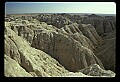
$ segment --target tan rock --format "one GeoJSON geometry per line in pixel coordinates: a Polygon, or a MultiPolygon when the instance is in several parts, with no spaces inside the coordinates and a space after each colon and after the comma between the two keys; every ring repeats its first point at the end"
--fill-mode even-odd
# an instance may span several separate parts
{"type": "Polygon", "coordinates": [[[79,71],[80,72],[81,72],[86,75],[90,76],[103,77],[115,77],[115,73],[109,70],[105,70],[101,69],[99,65],[95,64],[94,64],[92,65],[91,65],[87,68],[85,68],[79,71]]]}
{"type": "MultiPolygon", "coordinates": [[[[109,25],[110,29],[108,29],[108,27],[104,25],[104,21],[100,22],[101,18],[94,15],[90,16],[89,22],[86,18],[85,20],[91,24],[81,24],[82,21],[84,21],[84,16],[81,21],[81,17],[77,15],[73,16],[73,19],[76,19],[76,21],[70,19],[70,15],[64,14],[57,14],[51,15],[50,13],[50,15],[30,16],[24,15],[26,16],[18,15],[14,16],[10,18],[11,22],[5,22],[5,40],[4,38],[5,49],[4,53],[6,54],[4,59],[7,63],[4,63],[8,65],[11,69],[13,65],[10,65],[11,64],[6,61],[5,57],[6,58],[13,60],[12,64],[16,62],[15,66],[17,66],[22,71],[21,75],[17,74],[19,71],[15,73],[10,72],[8,68],[4,69],[6,73],[5,76],[14,76],[12,77],[18,76],[22,77],[24,72],[34,77],[68,77],[72,76],[73,77],[77,76],[80,77],[87,77],[91,76],[92,78],[93,76],[108,77],[106,76],[114,77],[114,73],[110,71],[106,72],[107,71],[101,71],[105,68],[106,69],[114,69],[115,61],[115,54],[114,56],[115,49],[114,42],[115,44],[114,32],[107,36],[102,39],[98,34],[98,31],[102,33],[103,32],[104,33],[105,31],[110,32],[115,29],[115,27],[113,23],[116,23],[112,21],[105,22],[109,25]],[[90,72],[84,73],[78,72],[78,70],[80,70],[83,69],[90,72]],[[110,63],[108,62],[109,60],[112,64],[111,65],[106,63],[110,63]],[[106,60],[105,58],[106,56],[110,57],[106,60]],[[96,70],[93,69],[95,65],[96,70]],[[70,72],[68,71],[73,71],[76,73],[70,72]],[[100,66],[96,66],[97,63],[100,66]],[[107,75],[105,75],[101,73],[105,73],[107,75]],[[79,21],[81,23],[77,24],[79,21]],[[39,21],[43,21],[44,22],[39,22],[39,21]],[[53,25],[48,25],[48,24],[52,24],[53,25]],[[97,73],[94,72],[97,70],[97,73]],[[76,23],[72,23],[74,22],[78,22],[76,23]],[[100,31],[100,27],[102,27],[101,29],[100,31]],[[104,40],[103,42],[102,44],[102,40],[104,40]],[[96,51],[96,47],[98,47],[97,49],[96,51]],[[92,68],[93,70],[89,70],[92,68]]],[[[105,35],[108,34],[107,32],[105,35]]]]}
{"type": "Polygon", "coordinates": [[[7,77],[34,77],[30,74],[24,69],[14,60],[8,56],[6,55],[4,55],[4,75],[7,77]]]}
{"type": "Polygon", "coordinates": [[[97,33],[95,29],[92,25],[88,24],[87,25],[83,24],[82,24],[78,26],[80,27],[79,28],[83,34],[84,35],[91,40],[91,41],[95,46],[99,44],[102,40],[102,39],[97,33]]]}
{"type": "MultiPolygon", "coordinates": [[[[16,51],[17,50],[18,50],[20,55],[20,58],[19,59],[21,60],[20,65],[22,68],[26,70],[26,71],[34,76],[44,77],[53,76],[57,76],[62,73],[67,73],[68,71],[54,59],[52,58],[47,54],[40,50],[38,50],[34,48],[30,47],[30,46],[27,41],[22,38],[23,37],[17,36],[15,32],[8,28],[7,27],[7,32],[10,32],[6,34],[8,35],[4,35],[6,36],[10,36],[11,41],[13,41],[13,42],[17,47],[16,51]]],[[[6,71],[7,69],[9,74],[9,68],[6,68],[6,71]]],[[[13,47],[13,45],[10,46],[13,47]]]]}
{"type": "MultiPolygon", "coordinates": [[[[71,71],[76,71],[83,68],[88,66],[92,64],[97,62],[101,67],[103,67],[102,64],[101,65],[99,60],[98,62],[99,59],[95,59],[97,58],[93,56],[94,54],[93,52],[84,45],[85,43],[83,45],[81,41],[81,44],[73,38],[69,35],[67,35],[60,33],[56,32],[52,32],[44,30],[41,32],[37,33],[37,35],[38,36],[34,37],[32,47],[34,47],[38,49],[42,50],[50,55],[60,62],[65,68],[71,71]],[[85,59],[88,58],[87,60],[85,59]]],[[[85,40],[86,41],[86,45],[87,47],[87,44],[90,44],[90,46],[88,47],[93,48],[92,43],[91,43],[87,43],[88,40],[84,39],[86,38],[81,36],[82,40],[85,40]]]]}

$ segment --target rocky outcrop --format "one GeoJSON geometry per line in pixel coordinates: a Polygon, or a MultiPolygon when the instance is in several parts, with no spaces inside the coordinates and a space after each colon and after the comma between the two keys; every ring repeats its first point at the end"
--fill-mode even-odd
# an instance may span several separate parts
{"type": "Polygon", "coordinates": [[[97,48],[95,52],[96,56],[101,60],[105,68],[110,70],[115,71],[115,64],[116,60],[115,62],[116,55],[115,57],[116,53],[115,54],[116,50],[115,52],[116,48],[115,46],[116,44],[116,31],[114,31],[110,33],[105,37],[102,39],[104,40],[100,47],[97,48]]]}
{"type": "Polygon", "coordinates": [[[60,28],[70,34],[73,34],[78,32],[79,34],[84,36],[88,38],[92,43],[90,44],[93,44],[95,46],[99,45],[102,41],[102,39],[98,34],[95,29],[91,24],[86,24],[88,25],[84,24],[80,24],[75,23],[68,25],[64,25],[66,26],[62,28],[60,28]]]}
{"type": "MultiPolygon", "coordinates": [[[[103,18],[96,15],[89,16],[87,17],[91,17],[97,21],[95,21],[91,21],[91,24],[81,24],[81,23],[84,19],[84,17],[77,16],[77,15],[72,17],[77,20],[82,20],[80,21],[75,21],[70,19],[71,15],[65,14],[51,14],[49,15],[24,16],[12,16],[10,20],[7,19],[6,18],[5,27],[5,36],[4,34],[5,40],[4,38],[5,50],[4,52],[5,56],[5,76],[9,77],[11,76],[15,77],[19,76],[23,77],[29,75],[27,76],[34,77],[44,77],[61,76],[65,77],[74,76],[86,77],[93,76],[97,76],[114,77],[115,75],[113,72],[104,70],[104,69],[113,70],[114,72],[115,66],[115,36],[115,32],[109,33],[110,32],[115,29],[114,25],[109,22],[113,19],[108,17],[105,22],[101,22],[101,23],[102,26],[102,23],[108,24],[109,27],[105,26],[104,30],[104,34],[102,34],[102,38],[98,34],[96,31],[96,26],[95,28],[93,27],[94,23],[98,25],[99,21],[96,20],[99,18],[100,22],[102,19],[103,18]],[[13,68],[15,67],[19,67],[18,68],[15,72],[13,75],[11,72],[17,68],[13,68]],[[18,71],[21,70],[21,75],[17,73],[16,72],[18,71]],[[82,69],[83,70],[84,68],[84,71],[78,72],[78,71],[82,69]],[[108,61],[109,61],[113,64],[110,65],[108,61]],[[9,61],[13,63],[10,65],[9,61]],[[10,70],[6,67],[9,66],[10,70]],[[112,24],[113,27],[109,29],[110,28],[112,24]],[[25,72],[25,76],[24,74],[23,72],[25,72]],[[108,59],[105,58],[108,57],[108,59]],[[86,71],[88,72],[83,72],[86,71]]],[[[101,32],[102,33],[102,29],[101,32]]]]}
{"type": "Polygon", "coordinates": [[[76,23],[71,23],[73,24],[66,25],[60,29],[63,30],[68,33],[71,34],[73,34],[77,32],[82,35],[83,34],[81,30],[79,29],[79,25],[76,23]]]}
{"type": "Polygon", "coordinates": [[[13,25],[17,28],[18,34],[20,36],[24,38],[29,42],[31,46],[37,49],[39,49],[45,52],[50,55],[56,59],[67,69],[71,71],[76,71],[83,68],[95,63],[99,64],[102,68],[104,68],[102,65],[101,61],[95,56],[92,50],[96,49],[95,48],[95,45],[98,44],[97,42],[101,40],[100,36],[96,33],[95,28],[90,25],[86,25],[79,26],[79,25],[75,23],[69,25],[65,25],[67,26],[60,29],[59,29],[51,25],[47,25],[47,24],[42,22],[42,23],[37,21],[38,20],[35,20],[32,22],[36,21],[36,23],[37,24],[31,23],[29,24],[27,20],[24,25],[21,20],[17,23],[11,23],[12,26],[8,27],[11,28],[14,32],[14,29],[12,29],[13,25]],[[68,33],[67,30],[63,30],[66,28],[68,28],[71,33],[68,33]],[[84,26],[86,26],[85,30],[84,28],[83,30],[84,26]],[[33,25],[32,27],[28,25],[33,25]],[[32,37],[28,36],[28,35],[32,35],[30,36],[32,37]],[[95,43],[97,43],[96,44],[92,44],[95,43]],[[17,24],[18,26],[15,25],[17,24]],[[26,33],[28,34],[27,36],[26,33]],[[90,34],[91,36],[88,35],[90,34]],[[93,29],[93,33],[92,31],[93,29]],[[29,39],[30,38],[32,39],[29,39]],[[72,63],[69,63],[70,62],[72,63]]]}
{"type": "Polygon", "coordinates": [[[95,27],[96,30],[99,35],[102,35],[104,33],[108,33],[116,29],[115,26],[116,26],[115,22],[116,24],[116,18],[113,16],[106,16],[104,17],[93,14],[84,16],[76,15],[72,15],[63,13],[61,14],[49,14],[45,15],[41,14],[35,17],[40,21],[45,22],[48,24],[50,24],[57,27],[57,28],[61,28],[65,26],[66,25],[73,24],[71,23],[86,24],[90,24],[95,27]]]}
{"type": "Polygon", "coordinates": [[[100,77],[107,77],[105,76],[110,77],[115,77],[115,73],[109,70],[105,70],[101,69],[99,65],[95,64],[91,65],[87,68],[81,70],[79,71],[86,75],[100,77]]]}
{"type": "Polygon", "coordinates": [[[81,24],[83,25],[79,25],[79,28],[86,37],[88,37],[95,46],[99,45],[102,40],[102,39],[98,34],[93,26],[90,24],[84,25],[86,24],[81,24]]]}
{"type": "Polygon", "coordinates": [[[30,74],[24,69],[13,59],[5,54],[4,57],[4,75],[7,77],[34,77],[30,74]]]}
{"type": "Polygon", "coordinates": [[[84,24],[90,24],[94,27],[95,27],[96,30],[99,35],[102,35],[104,33],[108,33],[112,31],[116,30],[116,17],[114,16],[99,16],[94,14],[88,15],[84,15],[82,16],[78,14],[79,15],[72,15],[63,13],[61,14],[44,14],[34,15],[30,15],[26,16],[28,15],[22,16],[23,15],[19,16],[20,15],[16,16],[12,16],[12,15],[5,18],[5,19],[7,22],[10,21],[21,20],[19,19],[26,20],[30,20],[32,23],[33,19],[36,19],[42,22],[44,22],[50,25],[52,25],[58,28],[61,28],[65,26],[66,25],[73,24],[71,23],[84,24]]]}
{"type": "MultiPolygon", "coordinates": [[[[16,49],[20,55],[20,62],[17,61],[19,60],[16,60],[10,56],[11,54],[12,53],[7,53],[8,50],[9,50],[11,49],[6,50],[5,49],[4,62],[5,60],[4,65],[5,65],[4,68],[5,68],[4,72],[6,77],[91,77],[93,76],[86,75],[81,72],[75,72],[77,73],[70,72],[67,70],[54,59],[47,54],[40,50],[38,50],[34,48],[30,47],[30,46],[26,40],[25,40],[21,37],[17,35],[16,34],[16,33],[9,28],[6,28],[5,37],[5,42],[9,37],[9,41],[11,41],[11,43],[15,43],[10,45],[8,42],[8,46],[9,45],[12,47],[16,46],[16,49]]],[[[11,50],[15,49],[14,48],[12,49],[11,50]]],[[[110,75],[106,76],[109,77],[109,76],[110,75]]],[[[17,53],[16,55],[18,55],[17,53]]],[[[5,44],[6,46],[6,43],[5,44]]],[[[112,72],[111,73],[112,75],[112,72]]]]}
{"type": "Polygon", "coordinates": [[[51,14],[53,15],[49,14],[45,15],[44,14],[40,14],[36,17],[39,21],[44,22],[45,22],[50,25],[57,26],[55,27],[60,28],[66,25],[68,25],[72,23],[69,19],[62,16],[60,15],[62,14],[51,14]]]}
{"type": "Polygon", "coordinates": [[[101,68],[100,67],[100,66],[96,64],[93,64],[88,67],[80,70],[78,71],[80,72],[72,73],[74,72],[65,73],[62,75],[60,76],[63,77],[76,77],[80,76],[85,77],[115,77],[116,74],[113,72],[109,70],[105,70],[101,68]],[[85,75],[84,76],[84,74],[85,74],[85,75]]]}
{"type": "Polygon", "coordinates": [[[5,22],[5,26],[10,28],[19,36],[23,37],[25,39],[31,44],[31,42],[33,38],[34,34],[33,29],[32,31],[29,27],[28,29],[27,26],[21,23],[23,21],[18,21],[20,22],[16,21],[14,22],[5,22]]]}
{"type": "MultiPolygon", "coordinates": [[[[21,76],[26,76],[28,73],[28,76],[37,76],[41,77],[50,76],[56,76],[60,75],[60,74],[65,72],[65,73],[69,71],[65,70],[63,66],[59,64],[56,60],[50,57],[50,56],[43,52],[34,48],[30,47],[30,46],[23,38],[16,35],[17,34],[13,32],[13,31],[8,28],[6,28],[7,32],[5,36],[5,42],[8,37],[12,43],[14,43],[14,45],[12,44],[7,44],[10,46],[12,46],[8,48],[8,50],[5,50],[5,55],[6,53],[5,58],[6,58],[5,63],[5,76],[11,77],[11,76],[15,77],[13,76],[20,76],[21,73],[21,76]],[[11,49],[11,47],[15,47],[13,46],[16,46],[16,49],[15,50],[18,51],[19,54],[14,54],[14,56],[13,57],[9,56],[13,54],[12,53],[8,53],[8,51],[9,50],[13,50],[15,49],[13,48],[11,49]],[[13,74],[15,75],[12,75],[12,71],[15,69],[16,69],[15,72],[18,72],[14,74],[14,71],[13,74]],[[16,67],[16,68],[14,67],[14,69],[9,69],[8,67],[12,68],[12,66],[17,66],[16,67]],[[19,58],[19,60],[16,60],[12,57],[19,58]],[[22,72],[25,72],[26,75],[22,75],[22,72]],[[20,74],[17,74],[21,70],[22,70],[20,74]],[[20,55],[20,57],[15,57],[19,55],[20,55]],[[18,66],[19,69],[17,69],[18,66]],[[9,63],[11,62],[12,64],[9,63]],[[7,60],[8,58],[8,62],[7,60]],[[6,71],[7,70],[9,71],[6,71]]],[[[6,46],[6,43],[5,44],[6,46]]]]}
{"type": "Polygon", "coordinates": [[[95,48],[94,44],[90,41],[91,40],[86,37],[86,36],[79,34],[78,32],[76,33],[75,33],[71,35],[69,35],[81,44],[79,45],[81,45],[91,50],[94,50],[95,48]]]}
{"type": "MultiPolygon", "coordinates": [[[[96,57],[92,51],[92,50],[94,47],[94,46],[90,40],[86,37],[83,34],[82,36],[82,32],[77,34],[77,33],[74,33],[73,35],[65,33],[62,31],[58,31],[57,33],[57,28],[55,29],[56,28],[48,25],[42,24],[40,25],[43,27],[36,27],[36,29],[32,29],[34,32],[34,36],[32,41],[28,41],[33,43],[29,44],[34,48],[39,49],[45,52],[50,55],[56,59],[67,69],[71,71],[78,71],[78,70],[88,66],[95,63],[99,64],[103,69],[104,67],[102,65],[101,61],[96,57]]],[[[24,30],[19,31],[18,29],[18,32],[22,33],[23,35],[24,33],[21,32],[24,30]]],[[[30,28],[28,27],[21,27],[21,29],[26,28],[30,28]]],[[[29,31],[28,31],[30,34],[33,32],[29,31]]],[[[27,31],[28,30],[26,30],[24,29],[26,33],[27,31]]],[[[24,38],[24,37],[20,35],[20,36],[24,38]]],[[[28,38],[27,36],[26,39],[28,38]]],[[[76,30],[74,31],[76,32],[76,30]]]]}
{"type": "Polygon", "coordinates": [[[73,38],[74,36],[72,38],[72,36],[68,34],[64,34],[59,32],[46,30],[45,29],[43,30],[39,30],[35,31],[35,35],[33,40],[32,47],[42,50],[50,55],[60,62],[65,68],[71,71],[76,71],[85,67],[87,67],[92,64],[96,63],[100,65],[103,69],[104,67],[102,65],[101,61],[100,61],[89,48],[88,50],[89,46],[91,49],[92,47],[91,48],[92,42],[91,45],[87,46],[87,44],[91,44],[89,43],[90,41],[82,35],[77,36],[83,40],[85,40],[86,44],[87,47],[85,47],[84,43],[79,41],[81,40],[79,38],[78,41],[73,38]],[[82,37],[79,37],[80,36],[82,37]]]}
{"type": "Polygon", "coordinates": [[[106,17],[102,17],[98,16],[94,17],[93,16],[89,16],[87,17],[84,19],[83,19],[82,23],[86,24],[90,24],[94,26],[98,34],[101,35],[104,33],[108,33],[114,31],[115,29],[115,25],[116,27],[115,22],[116,22],[115,17],[108,17],[110,16],[106,17]],[[111,20],[110,21],[110,19],[111,19],[111,20]]]}

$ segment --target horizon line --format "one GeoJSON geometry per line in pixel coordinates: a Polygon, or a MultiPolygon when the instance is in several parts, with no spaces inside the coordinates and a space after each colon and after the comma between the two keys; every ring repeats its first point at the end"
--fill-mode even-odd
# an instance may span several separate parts
{"type": "MultiPolygon", "coordinates": [[[[116,13],[88,13],[84,12],[86,13],[82,12],[77,12],[76,14],[112,14],[116,15],[116,13]]],[[[35,13],[31,12],[33,13],[5,13],[5,15],[10,14],[39,14],[39,13],[35,13]]],[[[40,12],[41,15],[42,14],[57,14],[53,12],[48,13],[40,12]]],[[[72,13],[68,12],[67,14],[71,14],[71,13],[75,14],[76,13],[70,12],[72,13]]],[[[65,12],[56,12],[59,13],[67,13],[65,12]]]]}

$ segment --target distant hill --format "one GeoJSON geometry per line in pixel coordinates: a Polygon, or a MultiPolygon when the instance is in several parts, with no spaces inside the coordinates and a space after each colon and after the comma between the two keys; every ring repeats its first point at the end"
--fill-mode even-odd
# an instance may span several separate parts
{"type": "MultiPolygon", "coordinates": [[[[69,13],[67,14],[74,15],[90,15],[95,13],[69,13]]],[[[104,16],[116,16],[116,14],[97,14],[95,15],[104,16]]]]}
{"type": "MultiPolygon", "coordinates": [[[[96,14],[94,13],[67,13],[65,14],[76,15],[87,15],[96,14]]],[[[54,13],[19,13],[18,15],[21,14],[54,14],[54,13]]],[[[95,15],[104,16],[116,16],[116,14],[97,14],[95,15]]],[[[12,15],[16,15],[18,14],[12,14],[12,15]]],[[[7,14],[7,15],[11,15],[11,14],[7,14]]],[[[55,13],[55,15],[56,14],[58,13],[55,13]]]]}

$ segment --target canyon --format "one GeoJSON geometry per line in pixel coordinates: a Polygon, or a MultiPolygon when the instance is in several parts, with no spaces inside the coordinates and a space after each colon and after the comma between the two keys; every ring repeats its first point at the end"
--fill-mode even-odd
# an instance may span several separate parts
{"type": "Polygon", "coordinates": [[[114,16],[100,16],[95,14],[87,15],[71,15],[67,13],[55,13],[53,14],[17,14],[5,15],[4,40],[4,75],[7,77],[115,77],[116,50],[116,17],[114,16]]]}

